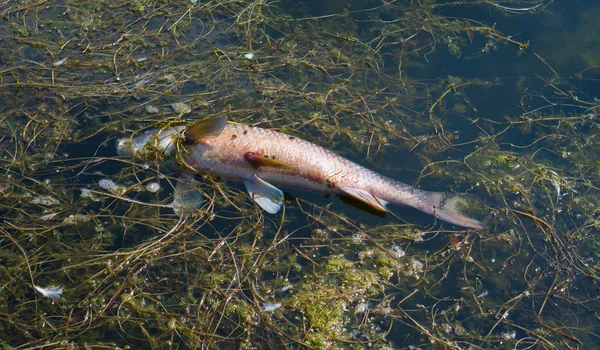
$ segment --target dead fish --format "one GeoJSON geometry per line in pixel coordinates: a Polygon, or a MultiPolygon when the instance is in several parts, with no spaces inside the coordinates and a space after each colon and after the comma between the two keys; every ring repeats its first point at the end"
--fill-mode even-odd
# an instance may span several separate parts
{"type": "Polygon", "coordinates": [[[180,152],[180,160],[187,168],[199,173],[208,173],[226,178],[242,180],[251,198],[264,210],[272,214],[279,212],[283,205],[284,194],[277,186],[288,186],[355,199],[378,211],[387,212],[387,203],[411,206],[449,223],[465,227],[479,229],[485,228],[481,222],[462,213],[459,208],[465,202],[461,197],[439,192],[424,191],[382,175],[355,163],[313,143],[277,131],[237,124],[229,123],[226,116],[216,116],[201,121],[189,127],[179,126],[164,130],[153,130],[134,137],[118,140],[117,151],[119,155],[130,156],[140,159],[157,158],[151,152],[161,152],[164,158],[174,157],[176,152],[180,152]]]}

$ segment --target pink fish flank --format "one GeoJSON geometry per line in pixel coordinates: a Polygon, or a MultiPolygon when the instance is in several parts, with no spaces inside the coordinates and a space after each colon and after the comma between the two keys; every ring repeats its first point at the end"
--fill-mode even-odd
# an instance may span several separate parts
{"type": "Polygon", "coordinates": [[[447,222],[469,228],[482,229],[483,225],[478,221],[463,214],[457,206],[462,205],[463,201],[459,197],[437,192],[424,191],[384,176],[357,164],[313,143],[276,131],[236,124],[226,124],[218,135],[197,139],[193,145],[189,145],[184,161],[198,172],[205,172],[229,178],[245,181],[251,181],[256,177],[276,186],[290,186],[324,193],[351,197],[377,209],[384,210],[387,203],[410,206],[437,217],[447,222]],[[283,166],[262,165],[261,158],[268,159],[283,166]],[[255,157],[259,161],[249,161],[248,155],[255,157]]]}

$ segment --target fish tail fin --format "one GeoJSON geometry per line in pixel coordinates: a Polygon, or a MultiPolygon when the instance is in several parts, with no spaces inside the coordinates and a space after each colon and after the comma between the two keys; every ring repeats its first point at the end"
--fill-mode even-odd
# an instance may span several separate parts
{"type": "Polygon", "coordinates": [[[446,193],[438,192],[433,192],[423,191],[419,196],[419,203],[416,207],[421,210],[438,218],[446,222],[464,227],[479,229],[485,228],[481,222],[466,215],[460,209],[467,207],[467,202],[463,197],[446,193]]]}

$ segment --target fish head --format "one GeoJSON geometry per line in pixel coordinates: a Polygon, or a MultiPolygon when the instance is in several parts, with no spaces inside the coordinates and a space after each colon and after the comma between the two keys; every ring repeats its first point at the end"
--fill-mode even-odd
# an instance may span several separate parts
{"type": "Polygon", "coordinates": [[[172,157],[177,147],[177,143],[183,138],[182,133],[185,129],[185,125],[166,129],[157,129],[149,130],[137,135],[134,134],[129,137],[118,139],[116,149],[118,155],[129,157],[140,160],[164,160],[172,157]]]}

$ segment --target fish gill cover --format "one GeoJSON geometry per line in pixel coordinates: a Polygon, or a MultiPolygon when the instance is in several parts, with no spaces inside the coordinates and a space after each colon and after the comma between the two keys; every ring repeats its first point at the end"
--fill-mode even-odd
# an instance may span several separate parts
{"type": "Polygon", "coordinates": [[[598,57],[598,4],[545,0],[513,1],[166,1],[144,0],[78,1],[0,0],[0,343],[7,348],[362,348],[540,348],[595,347],[598,342],[599,185],[598,180],[598,57]],[[116,139],[140,134],[146,129],[164,129],[225,113],[234,122],[276,129],[318,144],[384,174],[423,189],[467,195],[466,211],[484,222],[485,230],[462,230],[411,209],[394,208],[386,218],[376,217],[330,198],[291,189],[282,215],[264,214],[238,185],[208,177],[189,179],[186,188],[202,192],[205,204],[200,209],[173,211],[173,193],[180,172],[156,150],[152,162],[117,156],[116,139]]]}

